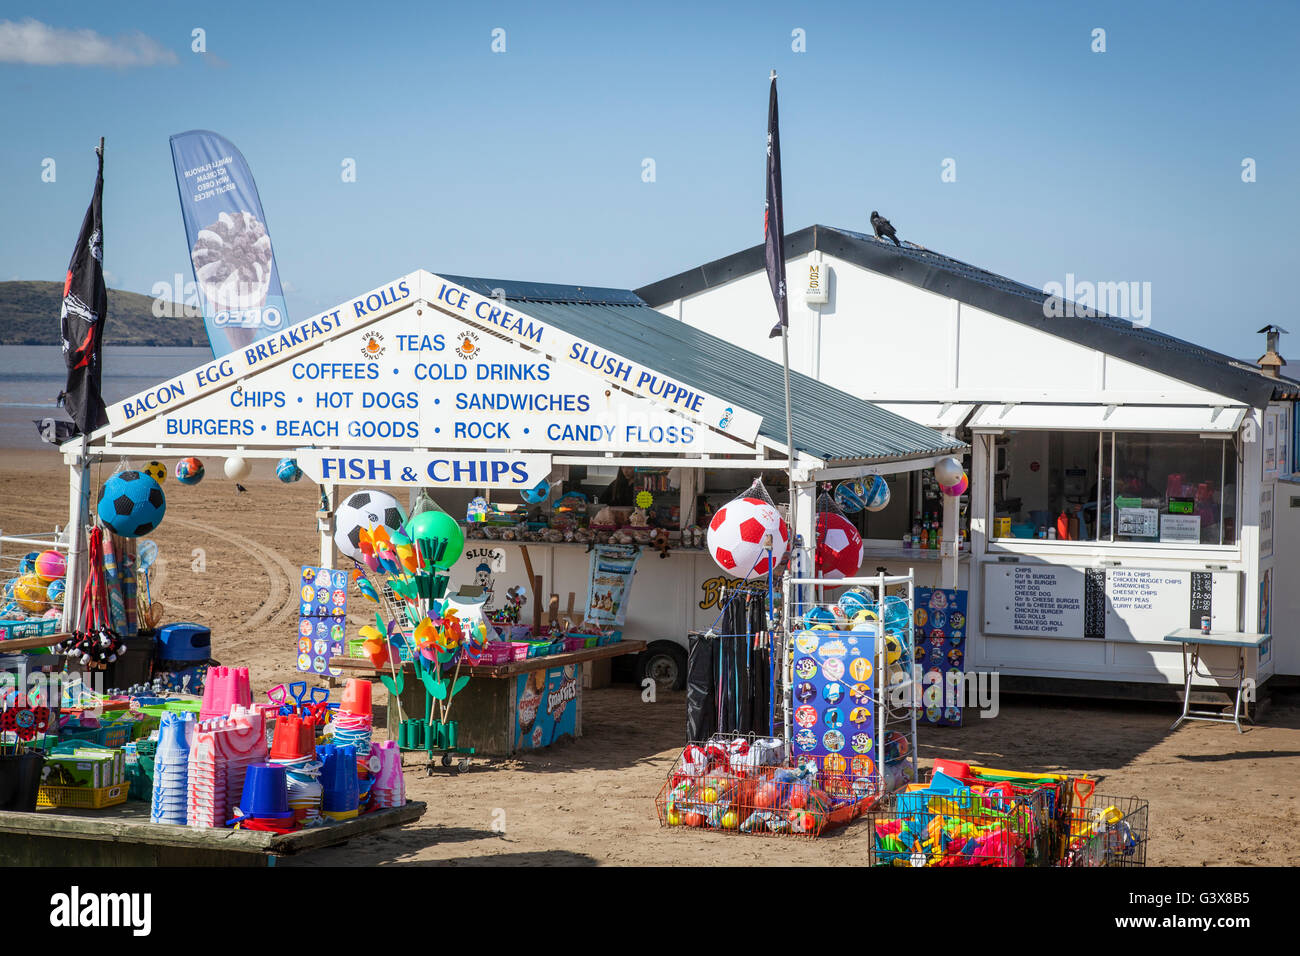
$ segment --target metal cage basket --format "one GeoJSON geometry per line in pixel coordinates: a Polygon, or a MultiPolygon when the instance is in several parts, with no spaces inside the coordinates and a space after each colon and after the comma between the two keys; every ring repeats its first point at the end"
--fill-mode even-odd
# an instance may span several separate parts
{"type": "Polygon", "coordinates": [[[1081,805],[1072,808],[1069,818],[1069,831],[1061,866],[1078,867],[1145,867],[1149,820],[1149,805],[1147,801],[1132,797],[1116,797],[1093,794],[1081,805]]]}

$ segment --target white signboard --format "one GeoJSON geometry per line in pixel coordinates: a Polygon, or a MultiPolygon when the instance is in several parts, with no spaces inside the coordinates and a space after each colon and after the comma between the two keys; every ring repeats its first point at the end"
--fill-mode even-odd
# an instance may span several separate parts
{"type": "Polygon", "coordinates": [[[1199,515],[1181,515],[1165,514],[1160,516],[1160,542],[1184,542],[1199,543],[1201,535],[1201,519],[1199,515]]]}
{"type": "Polygon", "coordinates": [[[1118,534],[1123,535],[1154,538],[1158,535],[1159,513],[1157,509],[1151,508],[1120,508],[1117,512],[1118,534]]]}
{"type": "Polygon", "coordinates": [[[317,483],[456,488],[510,488],[521,490],[532,488],[549,475],[552,468],[551,456],[542,454],[441,452],[372,452],[307,450],[298,453],[296,460],[303,473],[317,483]]]}
{"type": "Polygon", "coordinates": [[[1084,637],[1084,573],[1081,569],[1040,565],[1018,565],[987,565],[985,576],[984,614],[984,632],[991,634],[1019,636],[1084,637]]]}
{"type": "Polygon", "coordinates": [[[409,307],[373,325],[338,336],[310,351],[115,434],[114,442],[234,446],[455,448],[601,452],[735,453],[748,447],[656,402],[613,389],[596,375],[556,362],[434,310],[409,307]]]}

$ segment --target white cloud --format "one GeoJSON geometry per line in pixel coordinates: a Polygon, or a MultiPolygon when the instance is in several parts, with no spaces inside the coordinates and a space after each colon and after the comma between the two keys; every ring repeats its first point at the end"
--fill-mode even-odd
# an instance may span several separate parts
{"type": "Polygon", "coordinates": [[[292,282],[282,279],[281,282],[282,291],[286,293],[296,293],[300,291],[292,282]]]}
{"type": "Polygon", "coordinates": [[[41,66],[57,66],[61,65],[121,67],[171,65],[178,63],[176,55],[145,34],[138,32],[110,38],[89,29],[69,29],[53,27],[31,18],[18,22],[0,19],[0,63],[13,63],[41,66]]]}

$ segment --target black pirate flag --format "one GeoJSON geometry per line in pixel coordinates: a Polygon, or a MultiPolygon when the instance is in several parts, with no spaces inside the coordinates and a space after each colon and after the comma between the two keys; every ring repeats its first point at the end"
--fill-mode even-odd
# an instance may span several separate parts
{"type": "Polygon", "coordinates": [[[92,200],[86,213],[66,275],[61,312],[62,347],[68,372],[65,389],[58,399],[81,432],[88,433],[107,423],[107,418],[101,392],[101,361],[103,330],[107,309],[107,293],[103,275],[102,254],[102,220],[103,154],[98,149],[98,168],[92,200]]]}

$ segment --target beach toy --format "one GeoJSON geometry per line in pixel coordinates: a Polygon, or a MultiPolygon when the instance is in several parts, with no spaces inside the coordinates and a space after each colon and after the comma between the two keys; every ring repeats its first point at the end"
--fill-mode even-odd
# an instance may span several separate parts
{"type": "Polygon", "coordinates": [[[707,532],[707,548],[717,565],[731,575],[748,580],[765,576],[782,561],[789,546],[788,526],[774,505],[758,497],[744,496],[727,503],[714,514],[707,532]],[[771,556],[764,541],[771,536],[771,556]]]}
{"type": "Polygon", "coordinates": [[[458,522],[443,511],[432,509],[413,516],[406,525],[405,532],[415,543],[422,557],[427,550],[432,556],[432,563],[437,569],[447,570],[459,559],[464,543],[464,534],[458,522]]]}
{"type": "Polygon", "coordinates": [[[205,471],[202,461],[195,457],[187,457],[178,461],[175,468],[175,475],[179,483],[192,486],[200,483],[204,477],[205,471]]]}
{"type": "MultiPolygon", "coordinates": [[[[856,527],[844,516],[832,511],[824,511],[817,514],[815,564],[818,577],[831,580],[855,576],[861,566],[864,555],[863,541],[856,527]]],[[[836,585],[826,585],[832,589],[836,585]]]]}
{"type": "Polygon", "coordinates": [[[151,461],[141,470],[146,474],[152,478],[160,485],[164,482],[167,476],[167,467],[160,462],[156,461],[151,461]]]}
{"type": "Polygon", "coordinates": [[[550,492],[550,487],[549,480],[544,478],[534,486],[521,492],[521,496],[526,503],[535,505],[543,503],[549,498],[550,492]]]}
{"type": "Polygon", "coordinates": [[[351,746],[328,745],[318,749],[318,753],[324,751],[321,784],[323,788],[322,812],[333,819],[348,819],[357,815],[359,803],[359,783],[357,773],[356,749],[351,746]]]}
{"type": "Polygon", "coordinates": [[[940,487],[956,485],[963,474],[962,463],[955,457],[949,456],[938,461],[933,468],[940,487]]]}
{"type": "Polygon", "coordinates": [[[19,574],[26,574],[35,573],[36,569],[36,561],[42,552],[32,551],[25,555],[21,560],[19,564],[19,574]]]}
{"type": "Polygon", "coordinates": [[[303,718],[292,715],[279,715],[275,722],[270,757],[277,760],[296,760],[301,758],[314,756],[316,723],[311,717],[303,718]]]}
{"type": "Polygon", "coordinates": [[[240,817],[258,819],[283,819],[294,816],[289,806],[286,767],[270,763],[254,763],[247,767],[240,801],[237,809],[240,817]]]}
{"type": "Polygon", "coordinates": [[[67,564],[65,556],[56,550],[51,549],[42,552],[35,558],[32,569],[41,579],[47,583],[66,576],[67,564]]]}
{"type": "Polygon", "coordinates": [[[351,714],[363,716],[372,716],[372,686],[370,682],[354,678],[347,680],[340,707],[341,711],[351,714]]]}
{"type": "Polygon", "coordinates": [[[874,475],[871,479],[871,485],[866,488],[865,499],[866,510],[873,512],[879,512],[889,505],[890,493],[886,480],[881,475],[874,475]]]}
{"type": "Polygon", "coordinates": [[[45,612],[48,586],[35,572],[22,575],[16,582],[13,595],[14,601],[20,609],[32,614],[39,614],[45,612]]]}
{"type": "Polygon", "coordinates": [[[251,693],[248,668],[212,667],[207,673],[200,713],[203,718],[223,717],[231,713],[235,706],[251,707],[251,693]]]}
{"type": "Polygon", "coordinates": [[[940,489],[943,494],[950,497],[959,497],[967,492],[969,485],[969,480],[967,475],[963,473],[955,484],[951,486],[940,485],[940,489]]]}
{"type": "Polygon", "coordinates": [[[362,561],[361,532],[384,526],[390,533],[399,529],[405,521],[405,511],[393,496],[378,490],[362,490],[351,495],[341,503],[335,513],[335,529],[334,540],[341,553],[356,561],[362,561]]]}
{"type": "Polygon", "coordinates": [[[97,515],[101,523],[120,536],[131,538],[146,534],[161,524],[166,508],[165,495],[156,480],[138,471],[129,470],[116,473],[101,485],[97,505],[97,515]]]}
{"type": "Polygon", "coordinates": [[[834,500],[841,510],[848,514],[858,513],[866,507],[865,488],[862,479],[852,479],[840,483],[834,490],[834,500]]]}
{"type": "Polygon", "coordinates": [[[302,478],[303,474],[295,459],[288,458],[284,458],[277,463],[276,470],[276,475],[279,480],[284,483],[293,483],[298,481],[302,478]]]}
{"type": "Polygon", "coordinates": [[[248,477],[252,470],[251,463],[239,456],[232,456],[225,460],[223,468],[225,474],[227,478],[233,481],[240,481],[248,477]]]}

